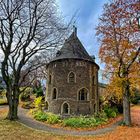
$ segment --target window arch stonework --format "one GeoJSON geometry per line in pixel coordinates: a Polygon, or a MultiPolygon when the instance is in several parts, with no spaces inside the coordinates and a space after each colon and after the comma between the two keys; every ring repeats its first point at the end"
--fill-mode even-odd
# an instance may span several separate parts
{"type": "Polygon", "coordinates": [[[61,105],[61,114],[70,114],[70,107],[69,103],[65,102],[61,105]]]}
{"type": "Polygon", "coordinates": [[[68,75],[68,83],[76,83],[76,74],[74,72],[70,72],[68,75]]]}
{"type": "Polygon", "coordinates": [[[78,100],[81,101],[88,101],[89,100],[89,96],[88,89],[84,88],[83,88],[79,90],[78,93],[78,100]]]}

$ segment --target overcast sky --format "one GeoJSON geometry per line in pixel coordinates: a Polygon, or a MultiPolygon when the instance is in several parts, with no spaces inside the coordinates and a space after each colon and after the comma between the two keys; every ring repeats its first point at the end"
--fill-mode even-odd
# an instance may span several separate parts
{"type": "Polygon", "coordinates": [[[95,28],[98,24],[98,18],[101,14],[102,13],[103,5],[109,0],[57,0],[57,2],[59,6],[59,8],[66,20],[69,21],[75,13],[77,11],[76,21],[75,25],[77,26],[78,30],[78,36],[84,46],[90,55],[95,55],[97,60],[98,58],[99,44],[95,35],[95,28]]]}
{"type": "Polygon", "coordinates": [[[77,26],[78,30],[78,36],[84,46],[90,55],[95,55],[96,59],[96,61],[100,66],[101,69],[103,69],[103,65],[100,64],[98,56],[99,46],[99,42],[98,42],[96,37],[95,34],[96,33],[95,28],[98,24],[98,18],[101,14],[103,9],[103,5],[109,0],[57,0],[58,6],[59,4],[59,9],[62,13],[66,20],[69,21],[75,13],[77,11],[76,21],[75,25],[77,26]]]}

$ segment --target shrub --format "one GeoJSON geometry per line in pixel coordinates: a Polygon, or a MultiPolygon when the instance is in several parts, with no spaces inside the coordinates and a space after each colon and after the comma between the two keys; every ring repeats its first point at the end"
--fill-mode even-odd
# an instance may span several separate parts
{"type": "Polygon", "coordinates": [[[42,110],[42,97],[39,97],[35,99],[34,102],[35,108],[39,109],[37,110],[42,110]]]}
{"type": "Polygon", "coordinates": [[[33,115],[36,120],[41,121],[47,121],[48,116],[47,115],[45,112],[39,110],[34,112],[33,111],[33,115]]]}
{"type": "Polygon", "coordinates": [[[118,113],[118,109],[116,107],[112,107],[112,108],[107,105],[104,107],[104,112],[105,112],[108,118],[115,117],[116,117],[118,113]]]}
{"type": "Polygon", "coordinates": [[[60,117],[57,115],[51,113],[47,113],[48,119],[47,118],[47,123],[51,124],[55,124],[59,122],[60,122],[60,117]]]}
{"type": "Polygon", "coordinates": [[[60,117],[57,115],[50,113],[46,113],[40,110],[36,110],[36,111],[31,110],[31,112],[34,118],[39,121],[47,121],[47,123],[51,124],[55,124],[59,122],[60,122],[60,117]]]}
{"type": "Polygon", "coordinates": [[[105,112],[103,111],[101,112],[100,112],[96,115],[94,116],[99,118],[103,118],[107,119],[108,118],[105,112]]]}
{"type": "Polygon", "coordinates": [[[97,126],[101,124],[104,124],[107,120],[107,118],[103,118],[105,119],[101,118],[93,117],[87,118],[83,116],[79,117],[75,117],[66,119],[64,119],[63,124],[65,126],[76,127],[74,128],[79,127],[90,127],[97,126]]]}
{"type": "Polygon", "coordinates": [[[44,121],[42,122],[46,121],[49,124],[53,124],[62,123],[63,126],[68,126],[77,128],[82,127],[92,127],[97,126],[103,124],[105,124],[108,120],[108,119],[105,115],[105,113],[102,113],[101,116],[95,117],[96,116],[89,117],[85,116],[87,117],[84,116],[76,117],[69,118],[62,120],[61,121],[60,116],[50,113],[47,113],[40,110],[30,110],[30,112],[36,120],[40,121],[44,121]]]}
{"type": "Polygon", "coordinates": [[[131,90],[133,91],[132,92],[130,100],[132,104],[138,104],[140,100],[140,93],[139,89],[135,88],[131,90]]]}
{"type": "Polygon", "coordinates": [[[119,113],[123,113],[123,106],[122,99],[117,97],[116,95],[110,95],[112,96],[108,96],[107,99],[108,103],[106,105],[110,106],[112,108],[117,108],[117,109],[119,113]]]}
{"type": "Polygon", "coordinates": [[[63,122],[64,126],[78,127],[80,126],[81,127],[82,126],[81,121],[77,118],[67,118],[69,119],[65,119],[63,122]]]}
{"type": "Polygon", "coordinates": [[[111,111],[110,117],[114,118],[118,115],[117,114],[114,110],[112,113],[111,111]]]}
{"type": "Polygon", "coordinates": [[[140,99],[140,97],[134,97],[131,99],[131,103],[135,104],[139,104],[138,103],[140,99]]]}
{"type": "Polygon", "coordinates": [[[36,95],[36,97],[44,96],[42,87],[40,86],[35,88],[34,89],[33,91],[36,95]]]}

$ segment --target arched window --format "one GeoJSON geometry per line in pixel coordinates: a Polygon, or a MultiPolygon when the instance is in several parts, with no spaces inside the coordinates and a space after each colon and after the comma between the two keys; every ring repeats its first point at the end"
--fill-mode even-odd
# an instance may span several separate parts
{"type": "Polygon", "coordinates": [[[71,83],[75,83],[76,81],[76,77],[74,72],[70,72],[68,75],[68,82],[71,83]]]}
{"type": "Polygon", "coordinates": [[[94,104],[94,114],[96,111],[96,104],[94,104]]]}
{"type": "Polygon", "coordinates": [[[96,82],[95,81],[95,76],[92,77],[92,82],[93,86],[94,86],[96,82]]]}
{"type": "Polygon", "coordinates": [[[63,112],[64,114],[68,114],[68,104],[66,102],[63,106],[63,112]]]}
{"type": "Polygon", "coordinates": [[[57,89],[55,88],[54,87],[52,95],[52,99],[57,99],[57,89]]]}
{"type": "Polygon", "coordinates": [[[85,101],[83,100],[85,100],[86,102],[88,93],[87,89],[83,88],[79,91],[78,95],[78,99],[81,100],[85,101]]]}
{"type": "Polygon", "coordinates": [[[65,102],[65,103],[62,104],[61,111],[62,114],[70,114],[70,108],[69,104],[65,102]]]}

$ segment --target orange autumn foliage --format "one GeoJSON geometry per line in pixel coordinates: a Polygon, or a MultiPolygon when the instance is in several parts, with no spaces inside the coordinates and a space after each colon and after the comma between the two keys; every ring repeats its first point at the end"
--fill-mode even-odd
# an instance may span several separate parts
{"type": "Polygon", "coordinates": [[[112,93],[116,93],[117,95],[121,97],[123,93],[123,89],[124,87],[123,82],[128,81],[130,86],[130,90],[139,85],[140,85],[140,29],[138,25],[137,17],[140,10],[140,2],[137,0],[112,0],[111,3],[105,4],[104,6],[103,13],[99,19],[99,24],[97,27],[97,35],[99,40],[101,44],[99,54],[101,61],[105,63],[105,74],[108,74],[110,79],[110,84],[108,87],[108,92],[112,93]]]}

